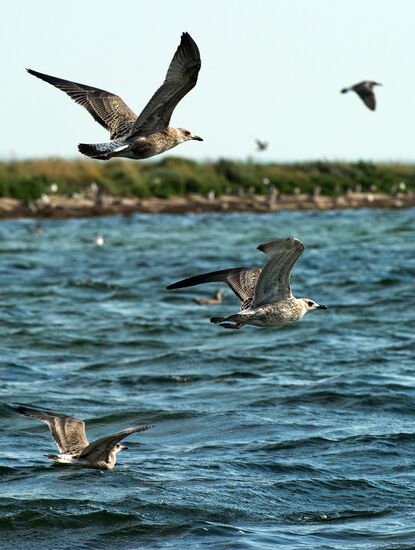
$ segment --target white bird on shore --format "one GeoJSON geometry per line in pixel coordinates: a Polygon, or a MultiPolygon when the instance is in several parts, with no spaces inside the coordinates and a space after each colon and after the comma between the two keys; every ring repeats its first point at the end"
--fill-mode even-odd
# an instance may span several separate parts
{"type": "Polygon", "coordinates": [[[259,245],[258,249],[268,255],[269,259],[263,269],[242,267],[217,271],[188,278],[168,286],[167,289],[178,289],[211,282],[225,282],[233,291],[241,301],[241,312],[227,317],[214,317],[209,320],[213,323],[218,324],[225,328],[239,329],[248,324],[263,327],[281,326],[293,323],[300,320],[306,313],[315,309],[327,309],[327,307],[307,298],[295,298],[291,292],[290,281],[291,272],[294,264],[304,250],[304,245],[299,239],[291,237],[275,240],[259,245]]]}
{"type": "Polygon", "coordinates": [[[115,467],[117,453],[128,447],[118,443],[123,439],[131,434],[145,431],[154,426],[146,425],[132,427],[101,438],[89,444],[85,430],[85,423],[81,420],[68,416],[47,411],[33,409],[23,406],[12,407],[18,412],[24,415],[40,419],[47,424],[59,450],[59,454],[45,454],[48,458],[57,464],[110,470],[115,467]]]}
{"type": "Polygon", "coordinates": [[[119,96],[101,89],[47,75],[27,68],[29,73],[53,85],[66,93],[75,101],[87,109],[96,121],[110,132],[110,143],[79,144],[78,148],[81,153],[94,159],[105,160],[115,157],[123,157],[133,159],[143,159],[157,155],[186,141],[192,140],[203,141],[199,136],[194,135],[186,129],[169,127],[170,119],[177,104],[196,84],[201,64],[199,49],[189,34],[185,32],[181,37],[181,42],[169,66],[165,80],[152,97],[138,117],[119,96]]]}

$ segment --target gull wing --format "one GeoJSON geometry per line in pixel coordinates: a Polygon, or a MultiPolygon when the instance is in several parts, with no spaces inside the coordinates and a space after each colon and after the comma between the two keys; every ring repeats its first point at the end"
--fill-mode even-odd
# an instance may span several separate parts
{"type": "Polygon", "coordinates": [[[101,89],[47,75],[30,69],[26,69],[29,73],[53,85],[66,93],[77,103],[85,107],[95,120],[110,132],[110,140],[118,139],[129,134],[135,123],[137,116],[125,103],[119,96],[101,89]]]}
{"type": "Polygon", "coordinates": [[[294,264],[304,250],[304,245],[299,239],[290,237],[291,238],[278,239],[259,245],[258,249],[268,255],[269,260],[263,268],[256,285],[252,307],[255,308],[267,304],[272,303],[292,297],[290,282],[290,276],[294,264]]]}
{"type": "Polygon", "coordinates": [[[376,100],[375,95],[371,86],[367,82],[363,82],[353,86],[353,89],[362,100],[369,109],[373,111],[376,109],[376,100]]]}
{"type": "Polygon", "coordinates": [[[189,34],[185,32],[182,34],[180,44],[171,62],[163,83],[154,94],[139,116],[128,138],[143,136],[159,131],[165,130],[168,126],[173,112],[175,108],[180,101],[196,84],[201,64],[199,48],[189,34]]]}
{"type": "Polygon", "coordinates": [[[169,290],[188,287],[211,282],[222,282],[226,283],[241,301],[241,309],[247,309],[250,305],[254,296],[257,282],[261,272],[260,268],[250,268],[240,267],[238,268],[228,269],[206,273],[185,279],[168,286],[169,290]]]}
{"type": "Polygon", "coordinates": [[[129,428],[101,438],[89,444],[77,458],[87,458],[91,461],[97,461],[101,460],[108,461],[109,455],[117,444],[120,441],[131,434],[145,431],[153,427],[152,425],[142,425],[129,428]]]}
{"type": "Polygon", "coordinates": [[[52,412],[33,409],[23,406],[19,406],[14,408],[19,413],[39,419],[47,424],[57,445],[58,449],[61,453],[77,454],[89,445],[85,430],[85,423],[81,420],[68,416],[58,414],[52,412]]]}

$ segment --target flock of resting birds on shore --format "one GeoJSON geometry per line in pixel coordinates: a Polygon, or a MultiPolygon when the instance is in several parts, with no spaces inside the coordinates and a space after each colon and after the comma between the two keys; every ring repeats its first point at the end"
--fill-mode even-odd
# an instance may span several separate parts
{"type": "MultiPolygon", "coordinates": [[[[164,152],[186,141],[192,140],[203,141],[200,137],[183,128],[176,128],[169,126],[172,113],[179,102],[196,84],[201,64],[199,49],[188,33],[183,33],[180,44],[170,64],[164,81],[138,116],[129,108],[119,96],[101,89],[51,76],[29,69],[29,73],[59,88],[88,110],[95,120],[110,132],[110,142],[97,144],[79,144],[78,148],[80,152],[94,159],[105,160],[116,157],[135,159],[145,159],[164,152]]],[[[290,277],[293,266],[304,250],[304,244],[297,238],[289,237],[273,240],[259,245],[258,249],[267,255],[268,259],[263,268],[253,267],[239,267],[207,273],[184,279],[168,286],[169,290],[189,287],[205,283],[218,282],[226,283],[240,300],[240,311],[227,317],[212,317],[210,321],[227,329],[240,329],[246,325],[269,327],[288,325],[300,320],[307,313],[316,309],[327,310],[326,306],[307,298],[294,298],[290,285],[290,277]]],[[[18,405],[15,410],[22,414],[40,419],[48,425],[60,453],[46,455],[53,463],[103,469],[111,469],[115,466],[117,453],[126,447],[119,442],[129,435],[149,429],[149,425],[131,427],[89,443],[86,435],[84,422],[73,417],[18,405]]],[[[364,81],[340,91],[344,93],[354,90],[370,110],[375,110],[376,104],[373,87],[381,84],[373,81],[364,81]]],[[[195,299],[198,304],[220,304],[223,292],[219,290],[213,299],[195,299]]],[[[257,140],[258,150],[265,150],[268,144],[257,140]]]]}

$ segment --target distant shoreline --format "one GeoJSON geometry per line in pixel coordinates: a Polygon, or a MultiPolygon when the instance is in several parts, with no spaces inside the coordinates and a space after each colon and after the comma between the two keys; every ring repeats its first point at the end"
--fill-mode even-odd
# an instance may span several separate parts
{"type": "Polygon", "coordinates": [[[59,219],[89,217],[108,215],[127,215],[135,213],[170,214],[202,213],[211,212],[252,212],[263,213],[276,211],[295,211],[314,210],[321,211],[339,209],[379,208],[390,209],[410,208],[415,206],[415,192],[411,191],[407,193],[398,193],[394,195],[383,193],[350,192],[337,197],[323,196],[312,196],[305,194],[293,194],[279,195],[277,199],[261,195],[222,195],[218,197],[209,197],[199,194],[191,194],[160,199],[156,197],[142,199],[130,197],[103,196],[98,207],[93,200],[82,195],[71,198],[63,195],[51,195],[39,200],[28,206],[16,199],[8,198],[0,198],[0,219],[9,219],[25,217],[39,219],[59,219]]]}

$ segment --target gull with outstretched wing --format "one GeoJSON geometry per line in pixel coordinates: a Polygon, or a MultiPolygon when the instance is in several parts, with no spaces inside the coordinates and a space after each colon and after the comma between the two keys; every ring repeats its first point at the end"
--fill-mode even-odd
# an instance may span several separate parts
{"type": "Polygon", "coordinates": [[[273,240],[260,245],[258,249],[266,254],[269,258],[262,270],[256,267],[252,268],[241,267],[216,271],[191,277],[167,286],[168,290],[183,288],[211,282],[225,282],[241,301],[241,312],[227,317],[211,317],[211,323],[219,324],[225,328],[239,329],[248,324],[263,327],[279,326],[293,323],[299,320],[308,312],[315,309],[327,309],[327,307],[307,298],[295,298],[292,293],[290,283],[290,277],[293,266],[304,250],[304,245],[299,239],[292,237],[273,240]]]}
{"type": "Polygon", "coordinates": [[[133,433],[142,432],[152,427],[151,425],[143,425],[128,428],[89,443],[86,434],[84,421],[68,416],[47,411],[34,409],[24,406],[12,407],[18,412],[24,415],[40,419],[47,424],[58,448],[60,454],[47,454],[46,456],[57,464],[103,469],[114,469],[117,453],[127,448],[119,442],[133,433]]]}
{"type": "Polygon", "coordinates": [[[80,143],[78,148],[81,153],[95,159],[106,160],[115,157],[123,157],[133,159],[142,159],[152,157],[189,140],[204,141],[200,137],[183,128],[175,128],[168,125],[175,108],[180,101],[196,84],[201,64],[198,46],[186,31],[181,37],[181,41],[168,69],[164,82],[156,91],[138,117],[119,96],[101,89],[48,75],[28,68],[29,73],[49,83],[68,94],[76,102],[86,108],[96,121],[110,132],[110,142],[95,144],[80,143]]]}
{"type": "Polygon", "coordinates": [[[374,81],[366,80],[349,87],[343,88],[340,93],[347,93],[350,91],[354,91],[360,98],[363,102],[370,110],[375,111],[376,107],[376,98],[373,90],[375,86],[383,86],[379,83],[374,81]]]}

